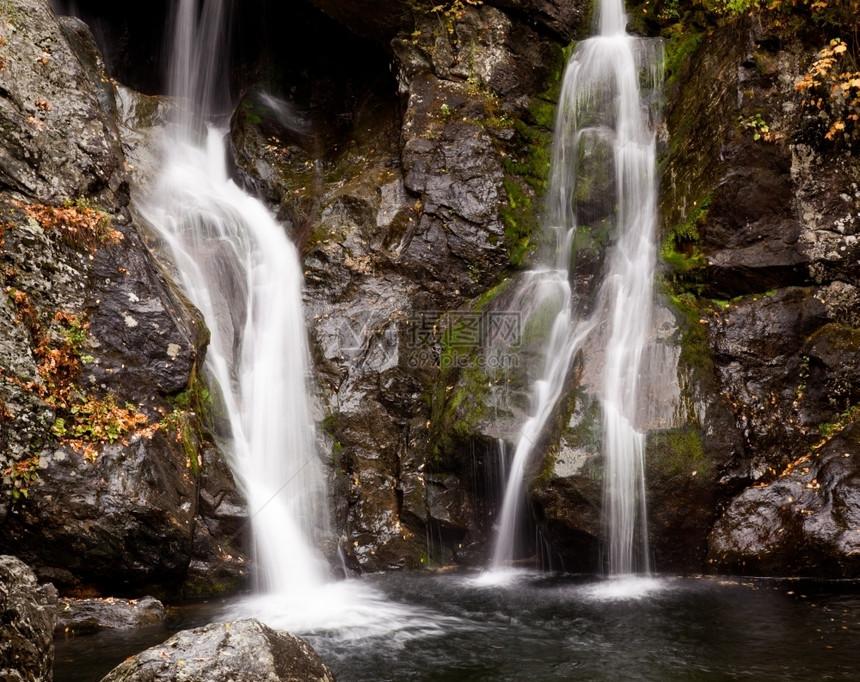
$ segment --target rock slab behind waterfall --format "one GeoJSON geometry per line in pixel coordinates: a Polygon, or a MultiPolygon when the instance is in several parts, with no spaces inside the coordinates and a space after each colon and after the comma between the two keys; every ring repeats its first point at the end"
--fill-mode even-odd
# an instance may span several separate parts
{"type": "Polygon", "coordinates": [[[17,558],[9,556],[0,556],[0,680],[7,682],[39,682],[52,680],[53,658],[54,654],[53,635],[56,616],[57,593],[51,584],[39,586],[33,572],[17,558]]]}
{"type": "Polygon", "coordinates": [[[69,631],[76,632],[96,631],[106,629],[130,629],[160,623],[166,619],[166,611],[162,602],[152,597],[146,597],[139,599],[122,599],[110,597],[102,599],[82,599],[64,598],[59,601],[58,610],[57,632],[69,631]]]}
{"type": "Polygon", "coordinates": [[[160,645],[149,649],[127,660],[103,678],[101,682],[167,682],[180,679],[189,682],[227,682],[235,679],[244,682],[334,682],[335,678],[331,671],[308,643],[295,635],[275,631],[256,620],[251,619],[228,623],[213,623],[201,628],[181,631],[160,645]]]}

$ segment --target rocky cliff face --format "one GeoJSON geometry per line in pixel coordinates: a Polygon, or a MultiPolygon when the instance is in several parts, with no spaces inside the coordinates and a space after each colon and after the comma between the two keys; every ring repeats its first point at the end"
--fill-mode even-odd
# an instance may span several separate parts
{"type": "MultiPolygon", "coordinates": [[[[241,36],[235,86],[241,98],[231,120],[231,159],[237,180],[267,201],[303,250],[307,322],[313,350],[320,453],[330,464],[335,527],[351,568],[369,570],[482,560],[496,507],[499,439],[513,445],[527,407],[528,365],[542,334],[538,323],[505,337],[505,314],[516,307],[515,273],[528,266],[536,241],[562,46],[587,31],[587,4],[526,0],[367,3],[317,0],[288,10],[241,1],[242,26],[294,26],[295,40],[241,36]]],[[[654,338],[646,365],[651,396],[640,423],[649,430],[647,460],[652,545],[658,569],[856,576],[856,408],[858,175],[851,138],[828,137],[834,112],[810,108],[796,85],[809,71],[823,36],[790,30],[771,19],[688,22],[680,35],[657,6],[645,5],[640,30],[670,35],[661,147],[662,270],[654,338]]],[[[200,421],[210,401],[198,373],[207,337],[200,321],[151,261],[129,208],[125,162],[143,184],[152,167],[146,141],[158,135],[167,103],[109,84],[87,31],[77,21],[56,22],[39,0],[15,0],[0,11],[0,123],[7,132],[0,150],[0,237],[5,295],[0,303],[0,441],[8,502],[0,512],[0,542],[62,585],[131,591],[149,583],[173,584],[190,575],[234,586],[244,569],[233,539],[244,520],[241,502],[200,421]]],[[[602,459],[599,446],[600,418],[587,378],[574,366],[569,388],[530,468],[529,509],[555,564],[576,570],[600,570],[602,459]]],[[[115,71],[149,82],[113,50],[115,71]]],[[[141,51],[141,38],[127,25],[124,34],[141,51]]],[[[585,253],[599,272],[600,251],[585,253]]]]}
{"type": "Polygon", "coordinates": [[[211,542],[210,527],[219,525],[217,504],[207,507],[200,499],[236,496],[232,482],[213,449],[206,450],[200,415],[204,391],[199,373],[208,335],[198,315],[172,287],[150,257],[128,207],[129,193],[113,90],[89,31],[77,20],[58,21],[44,0],[18,0],[0,6],[0,126],[5,131],[0,148],[0,249],[3,289],[0,307],[0,468],[3,473],[0,512],[0,547],[25,559],[39,574],[65,589],[134,592],[146,585],[177,588],[185,578],[192,558],[209,574],[223,569],[232,584],[240,577],[242,566],[224,557],[232,552],[211,542]]]}
{"type": "Polygon", "coordinates": [[[715,459],[715,493],[719,518],[708,536],[708,566],[722,571],[802,575],[856,575],[856,475],[853,470],[858,454],[852,435],[859,384],[854,369],[857,350],[857,178],[860,171],[848,139],[832,141],[825,136],[830,124],[824,109],[807,106],[808,93],[796,87],[812,66],[815,51],[770,15],[753,22],[738,21],[706,36],[677,85],[668,119],[671,146],[663,184],[663,212],[671,247],[682,253],[674,271],[676,302],[688,315],[702,351],[713,368],[714,387],[735,419],[731,450],[715,459]]]}
{"type": "MultiPolygon", "coordinates": [[[[453,417],[451,385],[460,369],[440,366],[445,311],[460,310],[472,315],[472,300],[503,279],[514,263],[520,264],[535,236],[536,185],[544,180],[545,160],[533,161],[532,139],[547,136],[552,104],[537,97],[560,72],[560,46],[530,27],[530,23],[482,3],[452,6],[445,12],[399,6],[399,15],[366,8],[357,24],[353,5],[322,3],[323,9],[359,32],[387,44],[394,61],[394,76],[365,74],[370,95],[336,102],[322,89],[306,101],[303,120],[258,93],[250,95],[234,114],[232,137],[235,161],[246,184],[270,200],[304,244],[307,289],[306,311],[317,371],[323,452],[331,453],[335,518],[342,545],[357,568],[375,570],[467,558],[469,544],[480,539],[486,513],[468,452],[480,434],[452,441],[437,422],[443,410],[453,417]],[[330,121],[347,122],[338,130],[330,121]]],[[[344,52],[363,53],[369,49],[353,39],[344,52]]]]}

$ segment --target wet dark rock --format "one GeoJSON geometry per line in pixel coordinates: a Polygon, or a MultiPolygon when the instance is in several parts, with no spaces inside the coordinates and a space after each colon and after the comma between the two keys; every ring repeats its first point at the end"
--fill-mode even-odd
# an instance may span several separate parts
{"type": "Polygon", "coordinates": [[[761,63],[770,65],[752,77],[747,74],[754,29],[741,20],[710,33],[696,53],[696,75],[685,69],[667,111],[668,134],[674,139],[697,140],[696,144],[677,142],[668,155],[661,197],[661,214],[666,232],[704,212],[699,222],[696,246],[702,250],[706,263],[698,278],[707,294],[721,299],[787,286],[809,284],[809,255],[801,237],[804,223],[791,200],[796,192],[791,149],[787,143],[790,129],[797,122],[785,114],[797,105],[784,106],[785,100],[796,98],[790,73],[798,73],[797,55],[789,52],[761,57],[761,63]],[[743,122],[765,120],[771,131],[763,136],[743,122]]]}
{"type": "Polygon", "coordinates": [[[121,142],[126,162],[126,169],[132,183],[139,187],[144,187],[157,180],[156,174],[160,168],[160,142],[168,133],[168,123],[176,108],[176,104],[166,97],[150,96],[135,91],[121,84],[115,84],[115,97],[121,142]]]}
{"type": "Polygon", "coordinates": [[[163,622],[166,617],[166,611],[162,603],[153,597],[145,597],[138,600],[130,600],[113,598],[97,599],[80,599],[63,598],[58,601],[56,632],[81,633],[109,629],[129,629],[163,622]]]}
{"type": "Polygon", "coordinates": [[[140,386],[146,384],[162,395],[174,395],[186,389],[197,364],[201,362],[209,334],[200,315],[161,274],[135,230],[129,230],[128,235],[114,248],[98,250],[91,262],[89,272],[89,288],[86,307],[90,333],[98,340],[91,354],[99,360],[84,368],[83,380],[95,386],[106,385],[120,398],[140,403],[140,386]]]}
{"type": "Polygon", "coordinates": [[[860,268],[856,267],[860,259],[860,220],[857,215],[860,208],[860,165],[854,156],[821,153],[810,145],[799,143],[792,147],[792,175],[795,180],[795,203],[798,216],[804,226],[798,238],[801,247],[809,262],[809,276],[815,283],[826,284],[841,282],[855,286],[860,285],[860,268]]]}
{"type": "MultiPolygon", "coordinates": [[[[7,424],[23,426],[4,442],[6,462],[33,461],[37,473],[30,498],[11,504],[12,513],[0,529],[0,542],[28,559],[39,572],[67,588],[82,584],[126,590],[155,581],[178,584],[188,565],[197,509],[198,484],[189,468],[189,451],[201,447],[190,440],[181,443],[154,430],[167,412],[189,420],[185,427],[194,431],[194,415],[176,410],[167,397],[188,392],[208,336],[198,316],[171,290],[153,264],[133,228],[125,227],[126,236],[118,246],[106,247],[91,256],[64,249],[41,230],[22,224],[7,232],[4,253],[7,285],[25,293],[39,318],[50,322],[58,311],[76,315],[88,325],[76,352],[77,375],[71,378],[79,387],[69,409],[95,401],[118,406],[129,404],[149,421],[149,431],[122,444],[93,443],[90,450],[59,445],[64,429],[55,420],[57,412],[42,399],[38,390],[3,382],[7,424]],[[52,537],[47,545],[38,538],[52,537]]],[[[9,366],[17,378],[44,386],[30,347],[34,340],[14,332],[8,336],[19,354],[9,366]]],[[[63,327],[53,321],[54,344],[64,349],[63,327]]],[[[235,551],[210,553],[215,564],[223,563],[216,557],[242,554],[235,551]]],[[[7,313],[12,330],[19,311],[7,313]]],[[[213,452],[210,458],[214,467],[219,455],[213,452]]]]}
{"type": "Polygon", "coordinates": [[[213,448],[206,448],[202,453],[202,465],[198,479],[198,518],[193,530],[191,559],[182,586],[182,594],[186,597],[203,597],[229,594],[247,588],[251,575],[251,569],[243,548],[250,546],[248,509],[245,500],[237,488],[233,475],[222,454],[213,448]]]}
{"type": "Polygon", "coordinates": [[[736,166],[723,177],[715,189],[711,200],[709,218],[699,241],[708,254],[708,264],[704,275],[708,291],[717,297],[730,298],[750,292],[763,291],[787,285],[809,284],[808,271],[809,260],[799,241],[801,226],[791,210],[791,200],[794,191],[790,175],[790,158],[788,150],[776,149],[772,145],[762,149],[748,149],[735,160],[736,166]]]}
{"type": "Polygon", "coordinates": [[[80,583],[119,593],[126,592],[140,585],[158,586],[179,583],[190,561],[192,525],[194,521],[195,480],[187,466],[184,453],[170,449],[160,433],[149,438],[138,435],[127,445],[106,445],[101,448],[95,462],[88,461],[83,453],[66,446],[41,456],[39,478],[25,503],[10,514],[3,529],[4,544],[33,565],[40,575],[68,589],[80,583]]]}
{"type": "Polygon", "coordinates": [[[32,571],[16,557],[0,556],[0,613],[4,614],[0,620],[0,678],[13,682],[50,682],[53,678],[53,662],[54,654],[53,635],[56,618],[57,593],[51,584],[39,586],[32,571]]]}
{"type": "Polygon", "coordinates": [[[422,385],[414,379],[406,363],[407,339],[401,331],[408,322],[420,284],[408,272],[397,250],[403,230],[415,216],[413,203],[404,188],[398,160],[396,119],[390,115],[368,118],[360,111],[362,145],[347,147],[342,158],[329,162],[346,171],[337,183],[326,186],[305,255],[307,290],[305,304],[318,379],[318,401],[327,417],[323,422],[321,450],[331,453],[333,469],[334,522],[349,560],[367,571],[418,565],[420,549],[415,534],[400,523],[399,477],[409,474],[401,459],[410,425],[419,420],[424,408],[421,398],[422,385]]]}
{"type": "Polygon", "coordinates": [[[255,620],[243,620],[229,623],[214,623],[201,628],[179,632],[161,645],[149,649],[127,660],[103,678],[101,682],[154,682],[181,679],[191,682],[224,682],[241,679],[245,682],[334,682],[334,675],[308,643],[295,635],[275,631],[255,620]]]}
{"type": "Polygon", "coordinates": [[[504,229],[498,215],[498,206],[503,190],[502,164],[490,136],[474,123],[464,123],[461,119],[484,116],[483,103],[468,95],[464,87],[445,83],[431,76],[414,79],[405,119],[403,157],[405,188],[421,197],[421,217],[410,226],[400,245],[401,252],[412,261],[422,264],[432,278],[458,285],[463,294],[478,293],[472,278],[491,282],[507,262],[504,240],[504,229]],[[444,121],[448,110],[452,121],[444,121]]]}
{"type": "Polygon", "coordinates": [[[318,208],[318,194],[321,189],[321,162],[319,158],[319,142],[314,136],[310,121],[295,105],[263,93],[252,93],[244,99],[236,109],[231,120],[231,158],[237,174],[245,188],[268,203],[296,236],[306,236],[309,222],[318,208]]]}
{"type": "Polygon", "coordinates": [[[808,338],[803,349],[802,361],[808,365],[808,376],[801,392],[799,409],[801,424],[812,426],[832,421],[835,413],[844,412],[860,401],[860,387],[854,379],[860,371],[860,329],[833,322],[824,326],[808,338]]]}
{"type": "Polygon", "coordinates": [[[653,564],[660,571],[674,570],[695,573],[707,566],[708,534],[719,513],[718,506],[725,492],[724,472],[742,451],[732,413],[725,401],[710,396],[701,404],[702,414],[688,416],[688,423],[675,428],[655,431],[648,434],[646,456],[646,481],[648,508],[649,542],[653,564]]]}
{"type": "Polygon", "coordinates": [[[712,191],[727,168],[726,158],[727,140],[734,133],[737,121],[738,64],[745,59],[746,41],[736,23],[716,29],[704,37],[698,49],[685,63],[679,77],[668,94],[664,116],[668,137],[676,146],[667,151],[659,198],[663,234],[669,233],[676,225],[682,224],[694,214],[712,191]]]}
{"type": "Polygon", "coordinates": [[[540,31],[546,30],[550,32],[562,42],[568,42],[575,38],[581,37],[588,30],[590,9],[587,3],[567,2],[560,0],[491,0],[487,3],[506,11],[514,17],[524,17],[528,24],[533,26],[540,31]]]}
{"type": "Polygon", "coordinates": [[[793,462],[773,481],[761,486],[749,488],[733,500],[713,529],[710,539],[710,560],[717,570],[745,574],[845,577],[855,577],[860,569],[860,471],[857,464],[860,445],[860,425],[851,424],[832,437],[814,446],[809,452],[793,462]]]}
{"type": "MultiPolygon", "coordinates": [[[[468,7],[456,14],[456,19],[443,22],[433,13],[416,16],[416,31],[409,37],[399,37],[392,41],[392,47],[397,58],[401,90],[405,91],[415,76],[430,71],[443,81],[467,85],[471,96],[478,97],[509,114],[523,114],[529,107],[530,99],[546,86],[546,81],[556,60],[555,43],[540,36],[529,27],[491,6],[484,5],[479,7],[468,7]]],[[[428,113],[434,113],[433,102],[427,101],[428,113]]],[[[486,116],[491,119],[497,112],[487,112],[486,116]]]]}
{"type": "MultiPolygon", "coordinates": [[[[742,430],[747,462],[724,472],[724,481],[740,478],[754,481],[771,476],[817,439],[820,425],[834,420],[856,403],[860,392],[851,369],[857,362],[857,329],[837,322],[844,319],[840,308],[829,303],[833,287],[778,290],[774,295],[750,297],[728,306],[724,312],[710,318],[709,330],[718,380],[732,404],[738,425],[742,430]]],[[[834,288],[841,293],[848,293],[842,285],[834,288]]]]}
{"type": "MultiPolygon", "coordinates": [[[[667,114],[670,140],[697,140],[696,144],[671,143],[663,181],[663,216],[669,244],[690,260],[671,275],[687,306],[689,331],[683,339],[685,356],[700,358],[700,395],[722,396],[737,433],[727,444],[733,452],[717,461],[712,484],[702,491],[704,503],[721,514],[708,540],[708,561],[715,570],[760,574],[851,575],[858,571],[842,524],[853,512],[834,501],[851,500],[856,482],[848,458],[830,454],[829,434],[850,424],[860,388],[854,370],[857,351],[856,278],[856,184],[860,167],[851,155],[838,154],[809,132],[800,97],[794,86],[806,71],[808,47],[799,37],[780,34],[778,29],[738,20],[708,34],[681,74],[667,114]],[[816,477],[832,481],[818,490],[816,477]],[[714,303],[705,297],[732,299],[714,303]]],[[[843,455],[852,451],[852,430],[847,429],[831,445],[843,455]]]]}
{"type": "Polygon", "coordinates": [[[601,509],[602,487],[599,475],[587,477],[556,467],[553,478],[545,483],[538,484],[531,495],[532,511],[535,521],[545,539],[550,543],[551,551],[549,562],[552,566],[567,571],[589,573],[601,572],[602,568],[600,561],[600,547],[603,530],[603,522],[601,509]]]}
{"type": "MultiPolygon", "coordinates": [[[[773,296],[753,297],[728,307],[724,314],[714,317],[710,329],[718,375],[723,386],[729,387],[732,398],[741,413],[739,417],[749,447],[764,461],[778,461],[789,456],[784,445],[788,442],[796,444],[810,441],[804,433],[806,424],[799,423],[797,409],[808,404],[813,396],[804,396],[808,368],[804,370],[803,345],[806,339],[828,322],[826,308],[805,289],[778,290],[773,296]]],[[[763,472],[751,474],[755,479],[763,472]]]]}
{"type": "Polygon", "coordinates": [[[84,21],[76,17],[65,16],[57,18],[80,65],[84,70],[86,77],[93,89],[105,118],[105,122],[114,138],[118,136],[117,126],[118,114],[114,84],[106,77],[107,71],[101,52],[89,27],[84,21]]]}

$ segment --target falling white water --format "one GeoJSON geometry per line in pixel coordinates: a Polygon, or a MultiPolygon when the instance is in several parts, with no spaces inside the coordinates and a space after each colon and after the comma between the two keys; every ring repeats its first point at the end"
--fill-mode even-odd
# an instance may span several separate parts
{"type": "Polygon", "coordinates": [[[603,412],[603,449],[606,461],[604,507],[607,520],[609,574],[649,573],[644,482],[644,434],[636,430],[642,354],[651,333],[656,219],[655,140],[647,105],[643,102],[639,78],[644,76],[650,89],[659,89],[659,45],[625,34],[626,17],[621,0],[601,0],[598,35],[578,44],[565,73],[557,118],[549,193],[547,239],[553,247],[546,261],[552,264],[528,273],[520,292],[520,303],[527,319],[551,305],[557,313],[545,347],[543,371],[532,392],[533,414],[524,424],[508,480],[493,560],[493,569],[503,569],[513,557],[518,500],[523,496],[523,476],[532,451],[565,390],[572,361],[590,336],[598,339],[605,352],[601,360],[585,357],[585,372],[599,377],[599,397],[603,412]],[[601,170],[613,183],[605,182],[608,196],[603,198],[615,235],[604,266],[603,279],[593,299],[580,300],[571,294],[576,255],[573,245],[580,227],[578,198],[601,170]],[[594,163],[606,150],[604,166],[594,163]],[[602,370],[587,368],[602,360],[602,370]],[[583,169],[584,158],[592,165],[583,169]]]}
{"type": "Polygon", "coordinates": [[[206,129],[195,121],[225,113],[228,102],[224,38],[228,21],[226,0],[179,0],[174,4],[170,86],[172,95],[183,100],[188,111],[176,121],[175,132],[165,146],[164,166],[156,186],[140,204],[140,210],[165,243],[187,296],[201,311],[212,334],[205,367],[221,390],[232,433],[225,449],[248,500],[260,592],[299,595],[326,582],[328,569],[313,545],[314,533],[326,525],[325,479],[315,446],[307,398],[306,375],[309,356],[301,300],[302,276],[297,250],[266,208],[230,181],[226,166],[225,131],[210,123],[206,129]]]}
{"type": "Polygon", "coordinates": [[[532,397],[534,413],[522,427],[520,436],[511,465],[504,495],[492,565],[494,570],[503,570],[513,558],[519,503],[523,496],[523,483],[526,463],[532,450],[561,395],[573,356],[584,337],[585,325],[576,330],[571,319],[571,288],[565,270],[555,269],[530,273],[530,280],[525,288],[532,294],[531,299],[542,305],[559,306],[551,329],[545,355],[545,365],[542,377],[535,384],[532,397]]]}

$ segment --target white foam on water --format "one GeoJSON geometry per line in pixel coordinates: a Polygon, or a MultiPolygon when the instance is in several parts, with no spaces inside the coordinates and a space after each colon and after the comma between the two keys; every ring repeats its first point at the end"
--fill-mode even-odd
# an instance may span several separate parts
{"type": "Polygon", "coordinates": [[[425,607],[394,602],[376,589],[356,579],[327,583],[315,589],[287,594],[254,595],[232,606],[222,616],[228,619],[256,618],[273,628],[298,634],[323,636],[328,640],[339,642],[384,639],[387,645],[402,645],[410,640],[445,635],[455,630],[475,627],[470,622],[440,613],[425,607]]]}
{"type": "Polygon", "coordinates": [[[611,577],[601,582],[581,588],[581,593],[585,599],[597,601],[622,601],[644,599],[665,591],[670,588],[670,581],[663,579],[631,575],[623,575],[611,577]]]}

